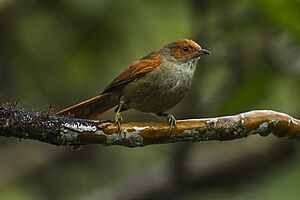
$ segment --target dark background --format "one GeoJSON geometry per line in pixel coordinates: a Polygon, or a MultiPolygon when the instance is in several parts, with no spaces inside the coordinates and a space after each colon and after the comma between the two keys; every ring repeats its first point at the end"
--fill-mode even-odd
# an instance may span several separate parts
{"type": "MultiPolygon", "coordinates": [[[[119,73],[132,62],[172,41],[184,38],[193,39],[212,52],[211,56],[203,58],[199,63],[192,90],[182,103],[172,110],[178,119],[208,117],[234,114],[255,109],[270,109],[287,113],[300,118],[300,2],[295,0],[208,0],[192,0],[188,1],[172,0],[134,1],[112,0],[0,0],[0,102],[18,102],[20,108],[31,110],[40,111],[51,105],[57,110],[97,94],[119,73]]],[[[65,200],[70,199],[167,199],[178,199],[182,200],[207,199],[217,200],[226,199],[244,200],[253,199],[297,199],[300,194],[300,163],[299,144],[290,140],[269,137],[252,136],[248,138],[225,142],[205,142],[194,144],[178,144],[156,145],[133,149],[121,147],[104,147],[97,145],[86,146],[81,150],[76,150],[66,147],[58,147],[33,141],[20,141],[16,139],[0,138],[0,199],[47,199],[65,200]]],[[[127,121],[153,121],[158,119],[134,111],[130,111],[123,115],[127,121]]],[[[101,116],[105,119],[112,118],[112,112],[101,116]]]]}

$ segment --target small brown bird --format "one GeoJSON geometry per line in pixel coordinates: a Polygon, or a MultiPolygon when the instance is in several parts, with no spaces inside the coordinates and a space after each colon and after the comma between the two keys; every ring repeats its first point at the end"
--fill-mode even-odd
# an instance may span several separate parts
{"type": "Polygon", "coordinates": [[[153,113],[160,117],[166,117],[170,126],[170,131],[176,124],[176,120],[173,115],[164,113],[173,107],[182,100],[187,93],[191,86],[197,62],[201,56],[211,54],[208,50],[202,49],[195,41],[184,39],[165,45],[162,49],[155,51],[135,62],[127,68],[106,87],[101,94],[97,96],[67,108],[57,113],[57,115],[69,115],[78,118],[95,119],[96,116],[116,106],[115,113],[115,121],[119,126],[123,120],[120,113],[127,110],[132,109],[147,113],[153,113]]]}

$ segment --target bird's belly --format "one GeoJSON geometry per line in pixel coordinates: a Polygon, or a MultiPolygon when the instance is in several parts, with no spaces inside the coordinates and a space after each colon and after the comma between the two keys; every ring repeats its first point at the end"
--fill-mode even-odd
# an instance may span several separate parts
{"type": "Polygon", "coordinates": [[[156,113],[160,112],[164,112],[168,110],[173,107],[182,100],[188,91],[191,85],[192,79],[189,74],[178,71],[166,73],[162,71],[158,71],[155,73],[149,74],[127,85],[124,89],[123,98],[124,96],[125,106],[130,109],[134,109],[143,112],[156,113]]]}

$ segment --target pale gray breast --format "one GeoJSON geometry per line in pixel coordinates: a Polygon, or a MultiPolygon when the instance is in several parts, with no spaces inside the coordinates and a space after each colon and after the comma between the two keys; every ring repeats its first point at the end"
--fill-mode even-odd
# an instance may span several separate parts
{"type": "Polygon", "coordinates": [[[175,64],[165,63],[155,70],[151,72],[142,78],[135,81],[129,84],[124,89],[124,99],[128,108],[132,108],[144,112],[149,112],[153,113],[162,112],[166,111],[174,106],[182,100],[189,90],[191,86],[194,73],[195,69],[195,63],[186,63],[186,66],[175,64]]]}
{"type": "Polygon", "coordinates": [[[171,66],[169,66],[162,68],[161,73],[165,74],[166,75],[159,80],[161,84],[162,89],[167,90],[170,94],[175,93],[180,93],[190,88],[193,78],[195,69],[189,64],[191,63],[186,63],[186,65],[180,65],[176,64],[171,66]]]}

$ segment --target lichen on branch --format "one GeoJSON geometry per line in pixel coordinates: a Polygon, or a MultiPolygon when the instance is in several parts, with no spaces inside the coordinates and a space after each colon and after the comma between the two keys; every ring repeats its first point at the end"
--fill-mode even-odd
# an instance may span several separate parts
{"type": "Polygon", "coordinates": [[[79,119],[68,117],[62,117],[52,116],[44,112],[29,112],[11,107],[0,107],[0,135],[7,137],[16,137],[22,139],[31,139],[57,145],[69,145],[74,146],[90,144],[119,145],[130,147],[137,147],[152,144],[156,144],[182,142],[197,142],[211,140],[232,140],[249,136],[250,135],[258,134],[262,136],[266,136],[272,133],[276,136],[283,137],[298,138],[300,134],[300,120],[294,118],[286,114],[268,110],[264,110],[252,111],[236,115],[212,118],[199,119],[179,120],[176,127],[169,133],[169,128],[167,123],[158,122],[126,123],[122,123],[121,133],[115,124],[110,122],[90,120],[79,119]]]}

